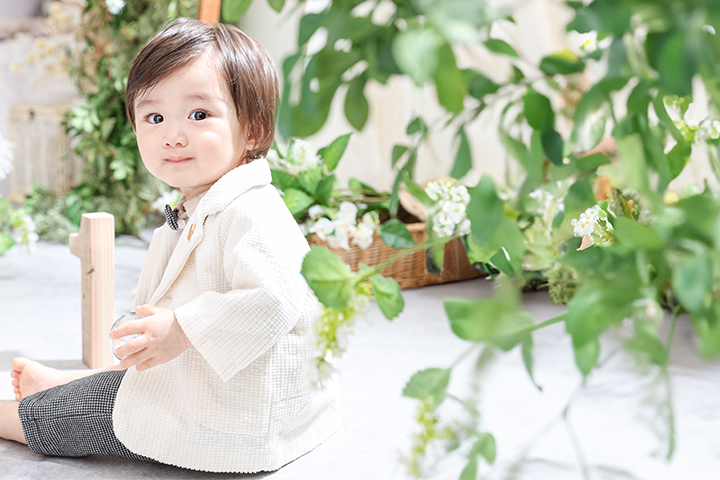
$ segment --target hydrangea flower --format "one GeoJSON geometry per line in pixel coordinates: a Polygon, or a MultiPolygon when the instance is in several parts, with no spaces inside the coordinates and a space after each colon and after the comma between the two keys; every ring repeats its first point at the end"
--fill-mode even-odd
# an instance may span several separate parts
{"type": "Polygon", "coordinates": [[[431,220],[433,230],[438,237],[447,237],[456,234],[460,234],[464,235],[470,232],[470,223],[466,216],[466,210],[470,197],[465,186],[461,185],[456,185],[452,180],[439,180],[441,181],[432,182],[426,187],[425,191],[429,198],[437,203],[429,209],[429,216],[431,220]]]}

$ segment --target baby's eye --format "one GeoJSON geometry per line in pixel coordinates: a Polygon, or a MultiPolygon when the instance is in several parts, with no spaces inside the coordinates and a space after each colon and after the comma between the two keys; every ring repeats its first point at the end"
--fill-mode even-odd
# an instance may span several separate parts
{"type": "Polygon", "coordinates": [[[192,112],[191,113],[189,118],[193,120],[202,120],[206,119],[208,115],[205,111],[200,110],[196,110],[192,112]]]}
{"type": "Polygon", "coordinates": [[[151,124],[157,124],[161,123],[164,119],[162,115],[158,114],[151,114],[147,116],[147,121],[151,124]]]}

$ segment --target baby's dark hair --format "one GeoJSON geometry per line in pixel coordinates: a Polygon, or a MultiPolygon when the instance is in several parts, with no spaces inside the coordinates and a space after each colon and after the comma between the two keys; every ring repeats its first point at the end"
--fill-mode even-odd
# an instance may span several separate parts
{"type": "Polygon", "coordinates": [[[192,62],[209,49],[214,51],[218,67],[228,86],[240,123],[256,140],[255,147],[247,153],[245,161],[265,156],[273,142],[278,89],[277,75],[272,58],[262,45],[236,27],[219,23],[210,26],[195,19],[179,18],[154,37],[142,48],[133,61],[128,78],[126,93],[126,111],[131,123],[135,126],[135,104],[138,99],[165,78],[192,62]]]}

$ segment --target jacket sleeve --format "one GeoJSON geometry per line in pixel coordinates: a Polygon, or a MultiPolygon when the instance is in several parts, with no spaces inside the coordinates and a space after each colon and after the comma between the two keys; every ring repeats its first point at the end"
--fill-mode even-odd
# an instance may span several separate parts
{"type": "Polygon", "coordinates": [[[190,301],[176,308],[175,314],[183,330],[193,345],[224,382],[228,380],[264,353],[296,325],[310,290],[300,272],[303,256],[309,250],[306,242],[286,208],[272,189],[277,200],[249,195],[265,205],[251,209],[227,207],[232,211],[209,217],[205,229],[218,229],[219,233],[216,242],[216,254],[223,258],[208,262],[197,262],[199,282],[205,291],[190,301]],[[223,272],[213,272],[211,265],[221,265],[223,272]]]}

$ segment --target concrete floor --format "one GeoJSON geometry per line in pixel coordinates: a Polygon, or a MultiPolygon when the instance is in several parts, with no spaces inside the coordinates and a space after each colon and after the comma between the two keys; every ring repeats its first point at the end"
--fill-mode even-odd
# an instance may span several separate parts
{"type": "MultiPolygon", "coordinates": [[[[632,366],[631,359],[620,350],[582,386],[562,324],[535,334],[536,379],[543,388],[542,394],[528,381],[518,350],[497,357],[480,379],[482,427],[496,436],[498,455],[494,470],[482,464],[479,478],[496,479],[564,480],[584,479],[579,459],[585,463],[588,479],[707,480],[720,478],[720,361],[705,363],[697,360],[688,323],[680,322],[672,366],[677,448],[671,463],[663,460],[663,444],[655,430],[663,432],[663,423],[657,421],[656,385],[632,366]],[[561,415],[571,399],[565,422],[561,415]]],[[[400,458],[408,452],[417,402],[400,395],[405,384],[414,372],[427,367],[448,367],[468,345],[453,335],[443,312],[442,299],[448,296],[475,298],[491,294],[492,284],[482,279],[405,291],[406,309],[393,323],[384,320],[376,307],[358,324],[347,354],[339,361],[343,425],[340,431],[315,450],[275,472],[252,475],[206,474],[160,465],[94,456],[76,459],[38,456],[17,443],[0,440],[0,479],[185,479],[220,478],[286,480],[376,480],[407,478],[400,458]]],[[[10,360],[20,354],[63,369],[80,369],[80,265],[67,246],[41,242],[33,256],[16,249],[0,259],[0,400],[13,398],[9,378],[10,360]]],[[[118,315],[131,308],[132,292],[147,249],[143,242],[122,237],[116,247],[116,311],[118,315]]],[[[543,292],[524,295],[525,306],[539,322],[561,313],[563,308],[552,305],[543,292]]],[[[437,463],[428,478],[458,480],[465,463],[461,454],[453,454],[437,463]]],[[[466,395],[474,357],[455,368],[449,390],[460,397],[466,395]]],[[[611,334],[603,345],[603,357],[615,350],[618,342],[611,334]]],[[[441,412],[450,421],[457,413],[448,401],[441,412]]]]}

